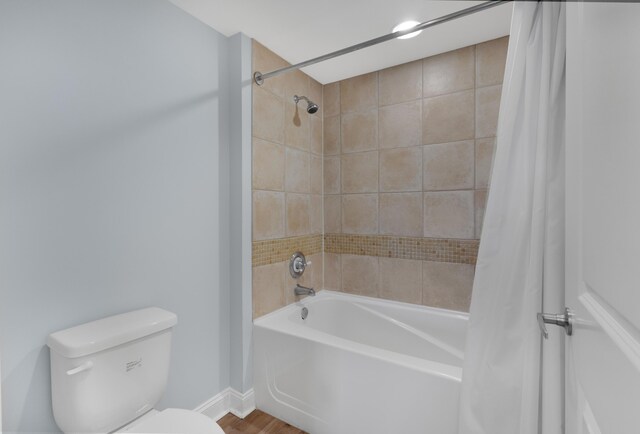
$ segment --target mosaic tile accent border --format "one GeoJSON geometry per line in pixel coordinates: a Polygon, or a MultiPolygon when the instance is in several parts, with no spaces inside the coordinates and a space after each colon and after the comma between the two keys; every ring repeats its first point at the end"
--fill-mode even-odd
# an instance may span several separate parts
{"type": "Polygon", "coordinates": [[[252,246],[252,266],[268,265],[289,260],[292,254],[297,251],[301,251],[307,256],[322,252],[323,238],[321,234],[292,237],[269,240],[253,241],[252,246]]]}
{"type": "Polygon", "coordinates": [[[324,239],[324,252],[329,253],[362,255],[406,259],[411,259],[438,262],[472,264],[476,263],[479,244],[479,240],[445,239],[414,237],[403,237],[379,235],[325,234],[324,239]]]}

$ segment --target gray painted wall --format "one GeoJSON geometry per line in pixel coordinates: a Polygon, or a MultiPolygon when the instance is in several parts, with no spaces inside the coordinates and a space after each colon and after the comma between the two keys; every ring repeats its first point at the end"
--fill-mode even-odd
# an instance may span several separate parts
{"type": "Polygon", "coordinates": [[[49,354],[44,341],[51,332],[108,315],[154,305],[176,312],[180,321],[175,329],[169,385],[161,406],[192,408],[229,386],[230,302],[228,263],[221,270],[221,253],[229,247],[228,226],[228,173],[220,170],[229,164],[228,98],[228,40],[166,1],[153,0],[1,0],[0,7],[0,329],[2,336],[2,395],[4,432],[56,432],[50,401],[49,354]]]}

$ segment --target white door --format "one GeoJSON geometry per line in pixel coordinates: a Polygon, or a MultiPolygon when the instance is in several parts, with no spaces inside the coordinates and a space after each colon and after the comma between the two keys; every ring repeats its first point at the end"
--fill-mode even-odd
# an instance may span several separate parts
{"type": "Polygon", "coordinates": [[[567,12],[567,200],[566,303],[575,313],[574,335],[566,340],[566,434],[640,434],[640,3],[569,2],[567,12]]]}

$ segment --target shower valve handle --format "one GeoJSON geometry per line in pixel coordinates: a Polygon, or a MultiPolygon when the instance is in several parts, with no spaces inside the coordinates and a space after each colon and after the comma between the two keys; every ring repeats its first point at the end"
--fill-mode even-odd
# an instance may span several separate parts
{"type": "Polygon", "coordinates": [[[538,313],[537,316],[538,324],[542,334],[545,339],[548,339],[548,332],[545,324],[552,324],[560,326],[564,328],[567,335],[570,336],[572,335],[573,323],[573,314],[569,308],[565,308],[564,313],[560,314],[556,314],[538,313]]]}

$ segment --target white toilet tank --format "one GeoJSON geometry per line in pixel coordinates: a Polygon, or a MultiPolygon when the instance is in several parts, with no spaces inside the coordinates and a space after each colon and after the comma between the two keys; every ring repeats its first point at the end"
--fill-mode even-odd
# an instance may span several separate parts
{"type": "Polygon", "coordinates": [[[159,308],[148,308],[102,319],[50,334],[47,343],[51,350],[51,370],[53,413],[59,428],[66,433],[108,433],[128,423],[152,409],[163,394],[168,379],[172,328],[177,322],[177,315],[159,308]]]}

